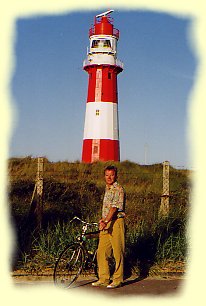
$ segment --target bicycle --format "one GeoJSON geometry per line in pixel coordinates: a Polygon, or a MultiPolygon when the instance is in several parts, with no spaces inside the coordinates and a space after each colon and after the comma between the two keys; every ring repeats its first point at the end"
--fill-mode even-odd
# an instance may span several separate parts
{"type": "Polygon", "coordinates": [[[82,224],[81,234],[76,237],[76,241],[67,245],[61,253],[55,264],[53,276],[54,281],[55,285],[65,288],[71,288],[71,286],[78,278],[83,271],[90,270],[92,269],[95,273],[97,275],[96,255],[97,251],[96,249],[94,253],[88,250],[86,246],[86,240],[92,238],[96,238],[100,230],[86,233],[87,229],[93,227],[97,227],[99,223],[89,223],[84,221],[76,216],[70,221],[70,223],[76,220],[80,221],[82,224]]]}

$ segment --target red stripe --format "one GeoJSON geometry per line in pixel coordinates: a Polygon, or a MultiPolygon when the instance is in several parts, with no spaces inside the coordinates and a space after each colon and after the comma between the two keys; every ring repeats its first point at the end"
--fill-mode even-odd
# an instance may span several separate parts
{"type": "Polygon", "coordinates": [[[120,160],[119,147],[119,140],[113,140],[105,139],[101,139],[100,142],[100,160],[103,161],[107,161],[111,160],[114,161],[118,161],[120,160]]]}
{"type": "MultiPolygon", "coordinates": [[[[99,160],[102,161],[120,161],[119,144],[119,140],[101,139],[100,142],[100,149],[99,160]]],[[[92,139],[85,139],[83,142],[82,162],[89,163],[91,163],[92,159],[92,139]]]]}
{"type": "Polygon", "coordinates": [[[92,139],[85,139],[87,140],[83,140],[82,158],[82,162],[89,163],[91,163],[92,155],[92,139]]]}
{"type": "Polygon", "coordinates": [[[96,78],[96,74],[97,68],[102,70],[102,84],[101,97],[100,101],[105,102],[112,102],[117,103],[118,99],[117,88],[117,75],[119,72],[116,66],[108,65],[95,65],[93,66],[87,67],[86,71],[88,72],[89,76],[88,89],[87,102],[94,102],[95,100],[95,96],[96,78]]]}

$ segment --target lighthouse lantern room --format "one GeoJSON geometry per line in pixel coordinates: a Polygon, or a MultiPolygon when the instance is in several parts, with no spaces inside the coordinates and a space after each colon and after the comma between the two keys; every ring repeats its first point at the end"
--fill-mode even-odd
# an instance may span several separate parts
{"type": "Polygon", "coordinates": [[[83,68],[88,74],[88,91],[86,108],[82,156],[82,162],[89,163],[97,161],[120,161],[119,135],[118,106],[117,76],[123,69],[123,63],[117,59],[117,42],[119,38],[119,31],[113,27],[113,21],[110,15],[114,10],[111,10],[96,16],[94,21],[94,25],[90,28],[89,33],[90,45],[87,52],[87,57],[83,64],[83,68]]]}

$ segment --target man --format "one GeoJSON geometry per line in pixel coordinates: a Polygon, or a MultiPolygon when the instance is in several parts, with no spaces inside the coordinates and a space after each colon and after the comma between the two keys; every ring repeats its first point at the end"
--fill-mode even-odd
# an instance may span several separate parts
{"type": "Polygon", "coordinates": [[[104,173],[106,185],[104,198],[103,202],[102,213],[102,218],[99,222],[99,228],[100,232],[99,239],[99,243],[97,253],[98,272],[99,280],[91,284],[94,286],[105,286],[108,288],[115,288],[120,287],[123,281],[123,272],[124,250],[125,246],[124,235],[124,220],[125,212],[124,214],[125,196],[124,191],[117,181],[117,168],[113,166],[109,166],[105,169],[104,173]],[[111,284],[109,284],[110,280],[110,273],[109,269],[108,258],[112,255],[112,251],[115,261],[115,270],[113,276],[113,280],[111,284]]]}

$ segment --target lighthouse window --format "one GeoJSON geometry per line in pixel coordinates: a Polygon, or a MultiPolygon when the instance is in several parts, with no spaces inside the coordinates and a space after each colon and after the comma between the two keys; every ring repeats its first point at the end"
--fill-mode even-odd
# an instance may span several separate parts
{"type": "Polygon", "coordinates": [[[99,110],[96,110],[96,116],[99,116],[100,112],[99,110]]]}
{"type": "Polygon", "coordinates": [[[105,40],[103,46],[107,48],[111,48],[111,44],[110,40],[105,40]]]}
{"type": "Polygon", "coordinates": [[[100,40],[93,40],[92,43],[92,48],[97,48],[99,45],[100,40]]]}
{"type": "Polygon", "coordinates": [[[108,79],[111,79],[111,73],[109,71],[108,75],[108,79]]]}
{"type": "Polygon", "coordinates": [[[111,44],[110,40],[93,40],[92,42],[92,46],[90,47],[95,48],[102,47],[107,48],[111,48],[111,44]]]}

